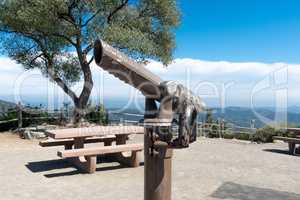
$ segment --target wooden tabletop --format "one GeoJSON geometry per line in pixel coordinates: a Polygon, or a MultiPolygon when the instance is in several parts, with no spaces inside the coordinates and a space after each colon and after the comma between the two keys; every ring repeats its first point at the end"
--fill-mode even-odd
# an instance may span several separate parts
{"type": "Polygon", "coordinates": [[[64,129],[50,130],[46,131],[47,135],[52,138],[55,139],[60,139],[77,138],[81,138],[97,136],[116,135],[122,135],[139,134],[143,134],[144,132],[144,127],[138,126],[95,126],[95,127],[75,128],[64,129]]]}
{"type": "Polygon", "coordinates": [[[300,134],[300,128],[287,128],[287,131],[292,132],[294,132],[296,134],[300,134]]]}

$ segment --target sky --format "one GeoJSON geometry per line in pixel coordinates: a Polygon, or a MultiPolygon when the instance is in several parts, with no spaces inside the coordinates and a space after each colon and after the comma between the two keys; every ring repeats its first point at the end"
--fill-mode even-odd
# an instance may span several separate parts
{"type": "MultiPolygon", "coordinates": [[[[213,107],[241,106],[250,107],[275,106],[279,107],[300,105],[300,82],[299,78],[300,72],[300,21],[300,1],[296,0],[263,0],[191,0],[187,1],[182,0],[178,3],[182,13],[181,24],[176,31],[176,48],[174,52],[174,61],[167,67],[153,60],[146,67],[166,80],[176,80],[184,84],[196,94],[203,98],[206,104],[213,107]]],[[[0,99],[30,103],[40,103],[60,101],[69,101],[55,84],[42,77],[38,71],[25,72],[22,68],[3,55],[0,58],[0,99]]],[[[93,64],[92,68],[95,84],[92,96],[93,101],[115,102],[114,105],[119,106],[127,105],[126,100],[137,101],[136,106],[142,106],[139,100],[143,97],[135,90],[109,75],[93,64]]],[[[73,87],[78,92],[80,91],[81,83],[73,87]]]]}
{"type": "Polygon", "coordinates": [[[188,57],[198,59],[219,61],[223,60],[235,62],[245,62],[249,61],[264,62],[278,62],[299,63],[300,41],[299,37],[300,33],[300,25],[299,27],[300,14],[299,10],[300,6],[300,1],[296,0],[213,0],[193,0],[185,1],[181,0],[179,4],[182,10],[182,23],[177,32],[177,48],[175,56],[182,58],[188,57]]]}

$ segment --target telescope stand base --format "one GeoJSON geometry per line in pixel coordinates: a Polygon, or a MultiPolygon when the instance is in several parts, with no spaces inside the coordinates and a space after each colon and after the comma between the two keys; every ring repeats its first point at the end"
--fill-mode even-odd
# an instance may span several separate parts
{"type": "Polygon", "coordinates": [[[145,128],[144,142],[145,148],[144,147],[145,159],[145,163],[144,170],[145,176],[144,200],[171,200],[171,188],[172,166],[172,161],[173,149],[168,148],[168,145],[163,145],[163,141],[158,143],[153,152],[153,142],[151,138],[151,132],[154,130],[150,128],[145,128]]]}

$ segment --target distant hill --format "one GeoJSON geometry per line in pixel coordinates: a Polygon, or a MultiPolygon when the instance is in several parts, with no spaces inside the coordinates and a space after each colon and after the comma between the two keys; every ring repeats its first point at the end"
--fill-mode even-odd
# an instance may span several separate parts
{"type": "MultiPolygon", "coordinates": [[[[269,107],[261,107],[254,110],[250,108],[244,107],[226,107],[225,109],[213,108],[213,117],[216,121],[219,118],[223,119],[227,122],[232,123],[238,126],[249,127],[251,120],[255,120],[255,127],[258,128],[265,126],[265,124],[260,118],[257,113],[261,116],[265,117],[272,120],[275,116],[276,112],[275,108],[269,107]]],[[[113,121],[121,121],[125,120],[132,121],[141,121],[143,118],[143,111],[139,111],[136,109],[131,107],[121,111],[118,108],[118,106],[113,106],[108,108],[109,114],[109,119],[113,121]]],[[[300,106],[292,106],[287,108],[287,118],[289,124],[296,125],[300,126],[300,106]]],[[[0,117],[10,109],[16,108],[16,103],[7,102],[9,101],[0,100],[0,117]]],[[[199,118],[200,122],[205,120],[205,113],[202,113],[199,118]]]]}
{"type": "Polygon", "coordinates": [[[300,106],[290,106],[289,108],[288,106],[288,111],[289,113],[293,113],[300,114],[300,106]]]}
{"type": "Polygon", "coordinates": [[[6,113],[7,113],[8,110],[16,107],[16,104],[14,103],[2,100],[0,100],[0,116],[2,116],[6,113]]]}
{"type": "MultiPolygon", "coordinates": [[[[250,127],[250,124],[251,120],[255,120],[255,127],[259,128],[265,126],[266,124],[261,120],[261,116],[271,120],[274,120],[276,115],[275,108],[265,107],[257,108],[253,110],[249,108],[241,107],[228,107],[223,110],[219,108],[214,108],[213,116],[215,119],[222,118],[226,121],[234,124],[240,126],[250,127]]],[[[293,113],[289,107],[287,110],[287,116],[288,124],[296,125],[300,125],[300,112],[295,112],[295,109],[293,113]]],[[[281,124],[281,121],[276,122],[281,124]]]]}
{"type": "MultiPolygon", "coordinates": [[[[232,123],[238,126],[249,127],[251,120],[255,120],[255,127],[258,128],[264,127],[266,124],[260,119],[260,115],[266,118],[271,120],[275,118],[276,113],[274,108],[268,107],[262,108],[258,108],[253,111],[252,109],[244,107],[228,107],[223,110],[219,108],[213,108],[213,117],[216,121],[218,118],[225,119],[226,122],[232,123]]],[[[135,109],[128,109],[121,112],[116,113],[113,111],[118,109],[109,109],[111,113],[109,116],[110,120],[115,121],[124,120],[135,121],[139,121],[143,118],[142,113],[135,109]],[[127,113],[135,113],[138,115],[131,115],[127,113]]],[[[300,125],[300,109],[297,113],[295,109],[293,112],[289,110],[293,108],[288,108],[287,118],[289,124],[296,125],[300,125]]],[[[202,113],[199,118],[200,122],[205,120],[205,113],[202,113]]],[[[276,123],[281,123],[280,121],[276,123]]]]}

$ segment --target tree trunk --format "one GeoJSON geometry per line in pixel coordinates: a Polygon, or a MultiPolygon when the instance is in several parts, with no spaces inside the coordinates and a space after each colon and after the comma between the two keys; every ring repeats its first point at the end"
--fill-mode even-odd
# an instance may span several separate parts
{"type": "Polygon", "coordinates": [[[76,49],[78,57],[83,73],[84,79],[84,83],[82,91],[79,97],[75,99],[74,103],[75,107],[73,121],[74,124],[78,124],[83,118],[86,115],[87,111],[87,106],[90,95],[93,87],[93,83],[91,70],[89,64],[87,60],[87,52],[83,52],[82,48],[81,33],[81,29],[80,27],[77,34],[76,43],[76,49]]]}
{"type": "Polygon", "coordinates": [[[93,87],[93,83],[91,71],[89,65],[85,65],[83,68],[84,79],[84,83],[82,91],[79,97],[67,86],[62,79],[58,77],[53,73],[52,72],[49,68],[48,73],[52,79],[53,80],[55,81],[72,100],[74,104],[75,107],[74,112],[72,123],[77,124],[81,121],[86,114],[87,112],[87,106],[90,95],[93,87]]]}
{"type": "Polygon", "coordinates": [[[87,60],[87,53],[89,52],[84,52],[82,51],[81,40],[81,28],[79,28],[77,37],[76,42],[76,49],[79,61],[83,74],[84,79],[84,83],[82,91],[79,97],[78,97],[72,89],[59,77],[54,73],[52,60],[51,56],[47,56],[45,52],[46,58],[48,61],[48,73],[50,76],[63,90],[72,100],[75,106],[73,118],[72,122],[77,125],[83,118],[86,115],[87,111],[87,106],[91,93],[93,86],[93,82],[91,70],[89,64],[87,60]]]}
{"type": "Polygon", "coordinates": [[[79,97],[80,98],[75,99],[74,103],[75,107],[73,121],[74,124],[78,124],[85,116],[87,113],[87,105],[92,91],[93,85],[92,74],[90,68],[88,64],[84,64],[84,65],[82,68],[84,76],[84,83],[82,91],[79,97]]]}
{"type": "Polygon", "coordinates": [[[87,113],[87,107],[88,101],[91,93],[92,87],[91,89],[87,88],[84,87],[81,94],[79,98],[74,101],[75,108],[74,110],[73,117],[73,121],[71,121],[75,124],[79,124],[85,116],[87,113]]]}
{"type": "Polygon", "coordinates": [[[80,123],[84,117],[86,115],[82,112],[84,111],[84,106],[79,105],[79,103],[76,103],[76,100],[74,103],[75,106],[73,116],[72,123],[75,124],[75,125],[80,123]]]}

